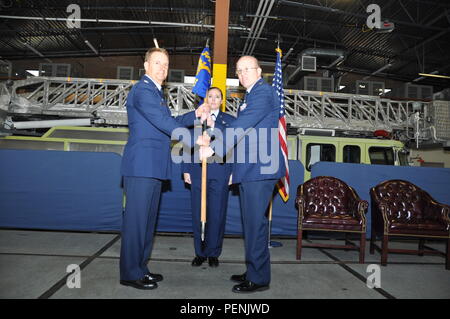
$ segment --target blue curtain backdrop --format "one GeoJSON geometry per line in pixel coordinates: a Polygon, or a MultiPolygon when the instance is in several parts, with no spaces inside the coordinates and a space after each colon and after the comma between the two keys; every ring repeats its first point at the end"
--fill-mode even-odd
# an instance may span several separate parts
{"type": "Polygon", "coordinates": [[[73,230],[119,230],[121,222],[122,193],[121,184],[120,168],[121,156],[115,153],[101,153],[27,150],[0,150],[0,227],[73,230]]]}
{"type": "MultiPolygon", "coordinates": [[[[122,215],[123,195],[120,172],[121,156],[115,153],[46,151],[28,150],[0,150],[0,227],[15,228],[94,231],[120,231],[122,215]]],[[[361,198],[370,201],[369,189],[384,180],[397,178],[408,180],[429,192],[435,199],[443,203],[450,204],[450,169],[411,167],[398,167],[378,165],[350,164],[320,162],[312,166],[312,176],[328,175],[340,178],[356,189],[361,198]]],[[[157,226],[157,231],[170,232],[191,232],[193,227],[190,209],[190,191],[181,178],[181,164],[172,164],[172,179],[164,183],[157,226]]],[[[291,192],[288,202],[284,203],[277,192],[274,197],[273,206],[272,235],[296,236],[297,211],[295,204],[296,189],[303,180],[303,165],[298,161],[289,161],[291,182],[291,192]]],[[[236,188],[232,186],[229,197],[226,228],[226,234],[242,234],[242,226],[238,193],[236,188]]],[[[370,235],[370,207],[368,217],[368,235],[370,235]]]]}

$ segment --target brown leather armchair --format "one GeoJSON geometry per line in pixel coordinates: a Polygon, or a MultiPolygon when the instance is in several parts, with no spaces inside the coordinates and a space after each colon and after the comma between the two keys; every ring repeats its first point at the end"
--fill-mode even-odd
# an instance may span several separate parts
{"type": "Polygon", "coordinates": [[[389,252],[417,254],[421,256],[425,253],[432,254],[443,254],[434,250],[425,250],[424,242],[424,238],[439,238],[447,240],[446,257],[446,269],[450,269],[450,220],[449,218],[450,206],[436,202],[428,193],[417,186],[407,181],[401,180],[388,180],[372,188],[370,191],[372,201],[371,214],[371,230],[370,253],[373,254],[375,249],[381,250],[381,265],[386,266],[387,262],[387,256],[389,252]],[[394,249],[388,249],[388,241],[390,236],[401,236],[416,237],[420,238],[418,250],[394,249]],[[382,245],[381,249],[375,245],[376,235],[382,235],[382,245]]]}
{"type": "Polygon", "coordinates": [[[368,202],[360,199],[354,189],[342,181],[336,178],[327,176],[320,176],[311,179],[298,187],[297,192],[296,203],[298,207],[297,242],[297,259],[300,260],[301,256],[302,247],[314,247],[331,248],[354,249],[359,250],[359,262],[364,263],[366,235],[366,217],[368,202]],[[360,243],[359,247],[348,241],[346,236],[345,245],[318,244],[302,245],[303,231],[305,230],[352,233],[356,233],[360,235],[360,243]]]}

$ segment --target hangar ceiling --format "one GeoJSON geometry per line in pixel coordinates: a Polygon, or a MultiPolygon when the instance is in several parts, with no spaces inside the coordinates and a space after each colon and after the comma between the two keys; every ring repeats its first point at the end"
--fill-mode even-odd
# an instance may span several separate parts
{"type": "MultiPolygon", "coordinates": [[[[311,0],[295,1],[273,0],[230,0],[229,39],[229,57],[233,58],[243,54],[253,54],[262,61],[273,62],[275,58],[274,49],[278,40],[285,54],[285,65],[297,65],[299,55],[305,50],[335,50],[346,53],[342,62],[328,56],[318,56],[317,65],[338,77],[352,72],[365,77],[376,75],[389,79],[434,86],[435,92],[450,86],[447,78],[421,77],[417,73],[431,73],[445,76],[450,70],[450,19],[449,15],[450,3],[436,0],[311,0]],[[367,7],[374,2],[381,10],[381,22],[387,21],[395,26],[391,32],[369,29],[366,24],[368,16],[367,7]]],[[[199,55],[208,37],[213,46],[215,1],[209,0],[116,0],[100,1],[96,0],[64,1],[0,0],[0,59],[12,61],[20,59],[49,59],[61,57],[85,57],[127,55],[142,55],[148,48],[153,46],[153,38],[157,38],[160,46],[167,48],[172,55],[183,54],[199,55]],[[79,27],[69,27],[66,20],[74,11],[68,11],[68,5],[79,5],[81,22],[79,27]]]]}

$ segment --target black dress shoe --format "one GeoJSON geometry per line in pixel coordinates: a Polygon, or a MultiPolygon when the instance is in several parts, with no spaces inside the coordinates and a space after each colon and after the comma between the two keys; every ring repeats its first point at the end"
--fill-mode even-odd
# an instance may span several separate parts
{"type": "Polygon", "coordinates": [[[145,276],[141,279],[137,280],[120,280],[120,283],[121,285],[130,286],[137,289],[149,290],[154,289],[158,287],[157,283],[153,281],[151,281],[146,277],[145,276]]]}
{"type": "Polygon", "coordinates": [[[269,289],[269,285],[259,285],[247,280],[242,283],[234,286],[232,290],[233,292],[238,293],[251,293],[259,291],[263,291],[269,289]]]}
{"type": "Polygon", "coordinates": [[[208,257],[208,262],[210,267],[218,267],[219,265],[219,261],[217,257],[208,257]]]}
{"type": "Polygon", "coordinates": [[[163,280],[163,276],[160,274],[149,273],[144,276],[149,279],[151,281],[155,282],[159,282],[163,280]]]}
{"type": "Polygon", "coordinates": [[[245,281],[246,281],[246,273],[245,273],[241,275],[232,275],[230,279],[230,280],[234,282],[241,283],[245,281]]]}
{"type": "Polygon", "coordinates": [[[192,263],[192,267],[193,266],[197,267],[202,265],[204,261],[208,260],[207,259],[206,257],[198,256],[197,256],[193,259],[192,263]]]}

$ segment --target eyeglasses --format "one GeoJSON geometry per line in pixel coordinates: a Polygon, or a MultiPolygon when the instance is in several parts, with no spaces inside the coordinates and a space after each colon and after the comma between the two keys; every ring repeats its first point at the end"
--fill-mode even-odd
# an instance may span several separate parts
{"type": "Polygon", "coordinates": [[[242,73],[246,73],[246,75],[249,71],[250,70],[254,69],[258,69],[258,67],[250,67],[252,68],[237,69],[235,73],[237,74],[235,75],[241,75],[242,73]]]}

